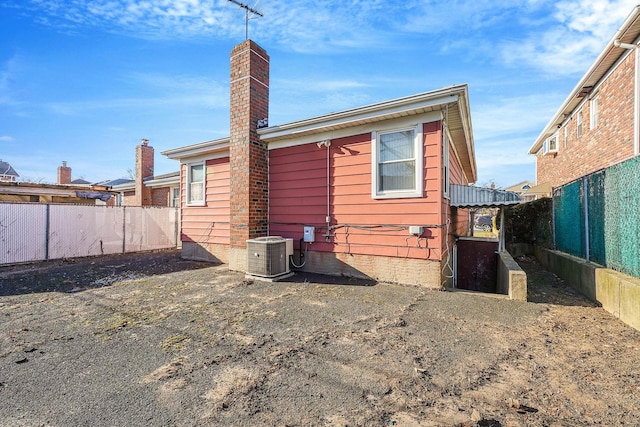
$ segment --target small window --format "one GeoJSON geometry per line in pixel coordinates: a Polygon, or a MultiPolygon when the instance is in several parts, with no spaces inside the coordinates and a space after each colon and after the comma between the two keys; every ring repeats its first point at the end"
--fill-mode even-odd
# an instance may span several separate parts
{"type": "Polygon", "coordinates": [[[197,164],[191,164],[187,166],[187,205],[204,205],[205,171],[204,163],[199,163],[197,164]]]}
{"type": "Polygon", "coordinates": [[[545,141],[543,145],[543,154],[558,153],[557,134],[550,137],[546,140],[545,141]]]}
{"type": "Polygon", "coordinates": [[[374,173],[372,185],[372,197],[378,198],[422,197],[422,135],[418,127],[385,132],[374,132],[372,139],[373,148],[372,155],[374,173]]]}
{"type": "Polygon", "coordinates": [[[566,125],[565,124],[564,129],[564,148],[567,148],[568,146],[568,126],[566,125]]]}
{"type": "Polygon", "coordinates": [[[578,114],[577,115],[577,136],[580,138],[582,135],[582,131],[583,131],[582,127],[583,123],[583,115],[582,110],[579,110],[578,114]]]}
{"type": "Polygon", "coordinates": [[[596,94],[591,98],[590,103],[590,129],[593,129],[597,127],[598,123],[599,114],[598,97],[599,99],[598,94],[596,94]]]}
{"type": "Polygon", "coordinates": [[[173,207],[180,207],[180,188],[178,187],[172,187],[170,190],[171,199],[170,202],[170,206],[173,207]]]}
{"type": "Polygon", "coordinates": [[[449,151],[450,147],[450,142],[448,137],[444,135],[443,142],[443,194],[446,198],[449,194],[450,182],[450,155],[449,151]]]}

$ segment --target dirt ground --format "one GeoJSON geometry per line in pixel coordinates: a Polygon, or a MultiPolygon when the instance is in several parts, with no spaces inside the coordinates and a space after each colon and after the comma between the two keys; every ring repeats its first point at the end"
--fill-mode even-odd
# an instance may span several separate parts
{"type": "Polygon", "coordinates": [[[225,267],[182,260],[175,251],[0,268],[0,426],[392,426],[523,426],[640,425],[640,334],[591,303],[529,259],[519,260],[529,277],[529,303],[476,295],[299,274],[285,282],[271,283],[249,280],[225,267]]]}

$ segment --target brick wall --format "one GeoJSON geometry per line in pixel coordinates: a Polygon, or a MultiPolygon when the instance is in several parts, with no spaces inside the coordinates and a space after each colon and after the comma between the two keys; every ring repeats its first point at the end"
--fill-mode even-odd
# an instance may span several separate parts
{"type": "Polygon", "coordinates": [[[140,145],[136,146],[136,165],[135,188],[135,200],[134,205],[139,206],[147,206],[152,204],[152,193],[151,188],[145,187],[144,182],[145,178],[153,177],[154,173],[154,151],[153,147],[149,146],[147,140],[143,139],[140,145]]]}
{"type": "Polygon", "coordinates": [[[257,122],[268,117],[269,78],[269,58],[265,51],[253,41],[247,40],[233,48],[231,53],[230,86],[230,210],[231,214],[230,221],[231,228],[230,243],[231,248],[246,248],[246,239],[267,235],[268,209],[268,174],[266,145],[257,137],[257,122]]]}
{"type": "Polygon", "coordinates": [[[155,188],[151,190],[151,206],[158,206],[165,207],[170,206],[170,187],[163,187],[161,188],[155,188]]]}
{"type": "Polygon", "coordinates": [[[554,186],[558,186],[600,169],[634,156],[634,74],[636,49],[625,58],[620,63],[571,115],[558,130],[558,153],[544,155],[541,149],[537,156],[537,183],[549,182],[554,186]],[[590,129],[590,120],[591,98],[596,92],[598,96],[599,117],[597,127],[590,129]],[[581,108],[583,117],[582,136],[578,137],[577,132],[578,112],[581,108]],[[567,140],[565,145],[565,128],[567,128],[567,140]]]}
{"type": "Polygon", "coordinates": [[[72,179],[71,178],[71,168],[67,166],[67,162],[63,161],[61,166],[58,167],[57,172],[57,183],[60,184],[71,184],[72,179]]]}

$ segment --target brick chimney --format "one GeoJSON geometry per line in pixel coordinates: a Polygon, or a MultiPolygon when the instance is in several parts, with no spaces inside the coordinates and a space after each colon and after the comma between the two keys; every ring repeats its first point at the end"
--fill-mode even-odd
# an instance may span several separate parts
{"type": "Polygon", "coordinates": [[[67,162],[66,161],[62,161],[62,166],[57,167],[57,183],[60,184],[71,184],[71,168],[67,166],[67,162]]]}
{"type": "Polygon", "coordinates": [[[149,146],[147,139],[142,139],[140,145],[136,147],[136,158],[135,181],[135,206],[147,206],[152,204],[151,189],[144,185],[144,179],[154,176],[154,151],[153,147],[149,146]]]}
{"type": "Polygon", "coordinates": [[[258,122],[265,123],[268,117],[269,85],[269,57],[264,49],[251,40],[247,40],[232,49],[230,57],[230,231],[229,267],[234,270],[247,271],[246,240],[268,235],[268,157],[266,145],[260,140],[257,134],[258,122]]]}

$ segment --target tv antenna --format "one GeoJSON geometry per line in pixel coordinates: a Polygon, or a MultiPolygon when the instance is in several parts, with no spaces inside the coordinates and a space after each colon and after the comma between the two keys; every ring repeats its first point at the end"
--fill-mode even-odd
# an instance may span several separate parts
{"type": "Polygon", "coordinates": [[[245,36],[248,41],[248,24],[250,19],[255,19],[258,17],[263,17],[264,15],[255,9],[239,1],[235,0],[227,0],[237,5],[245,10],[245,36]],[[248,15],[251,13],[252,14],[252,18],[248,15]]]}

